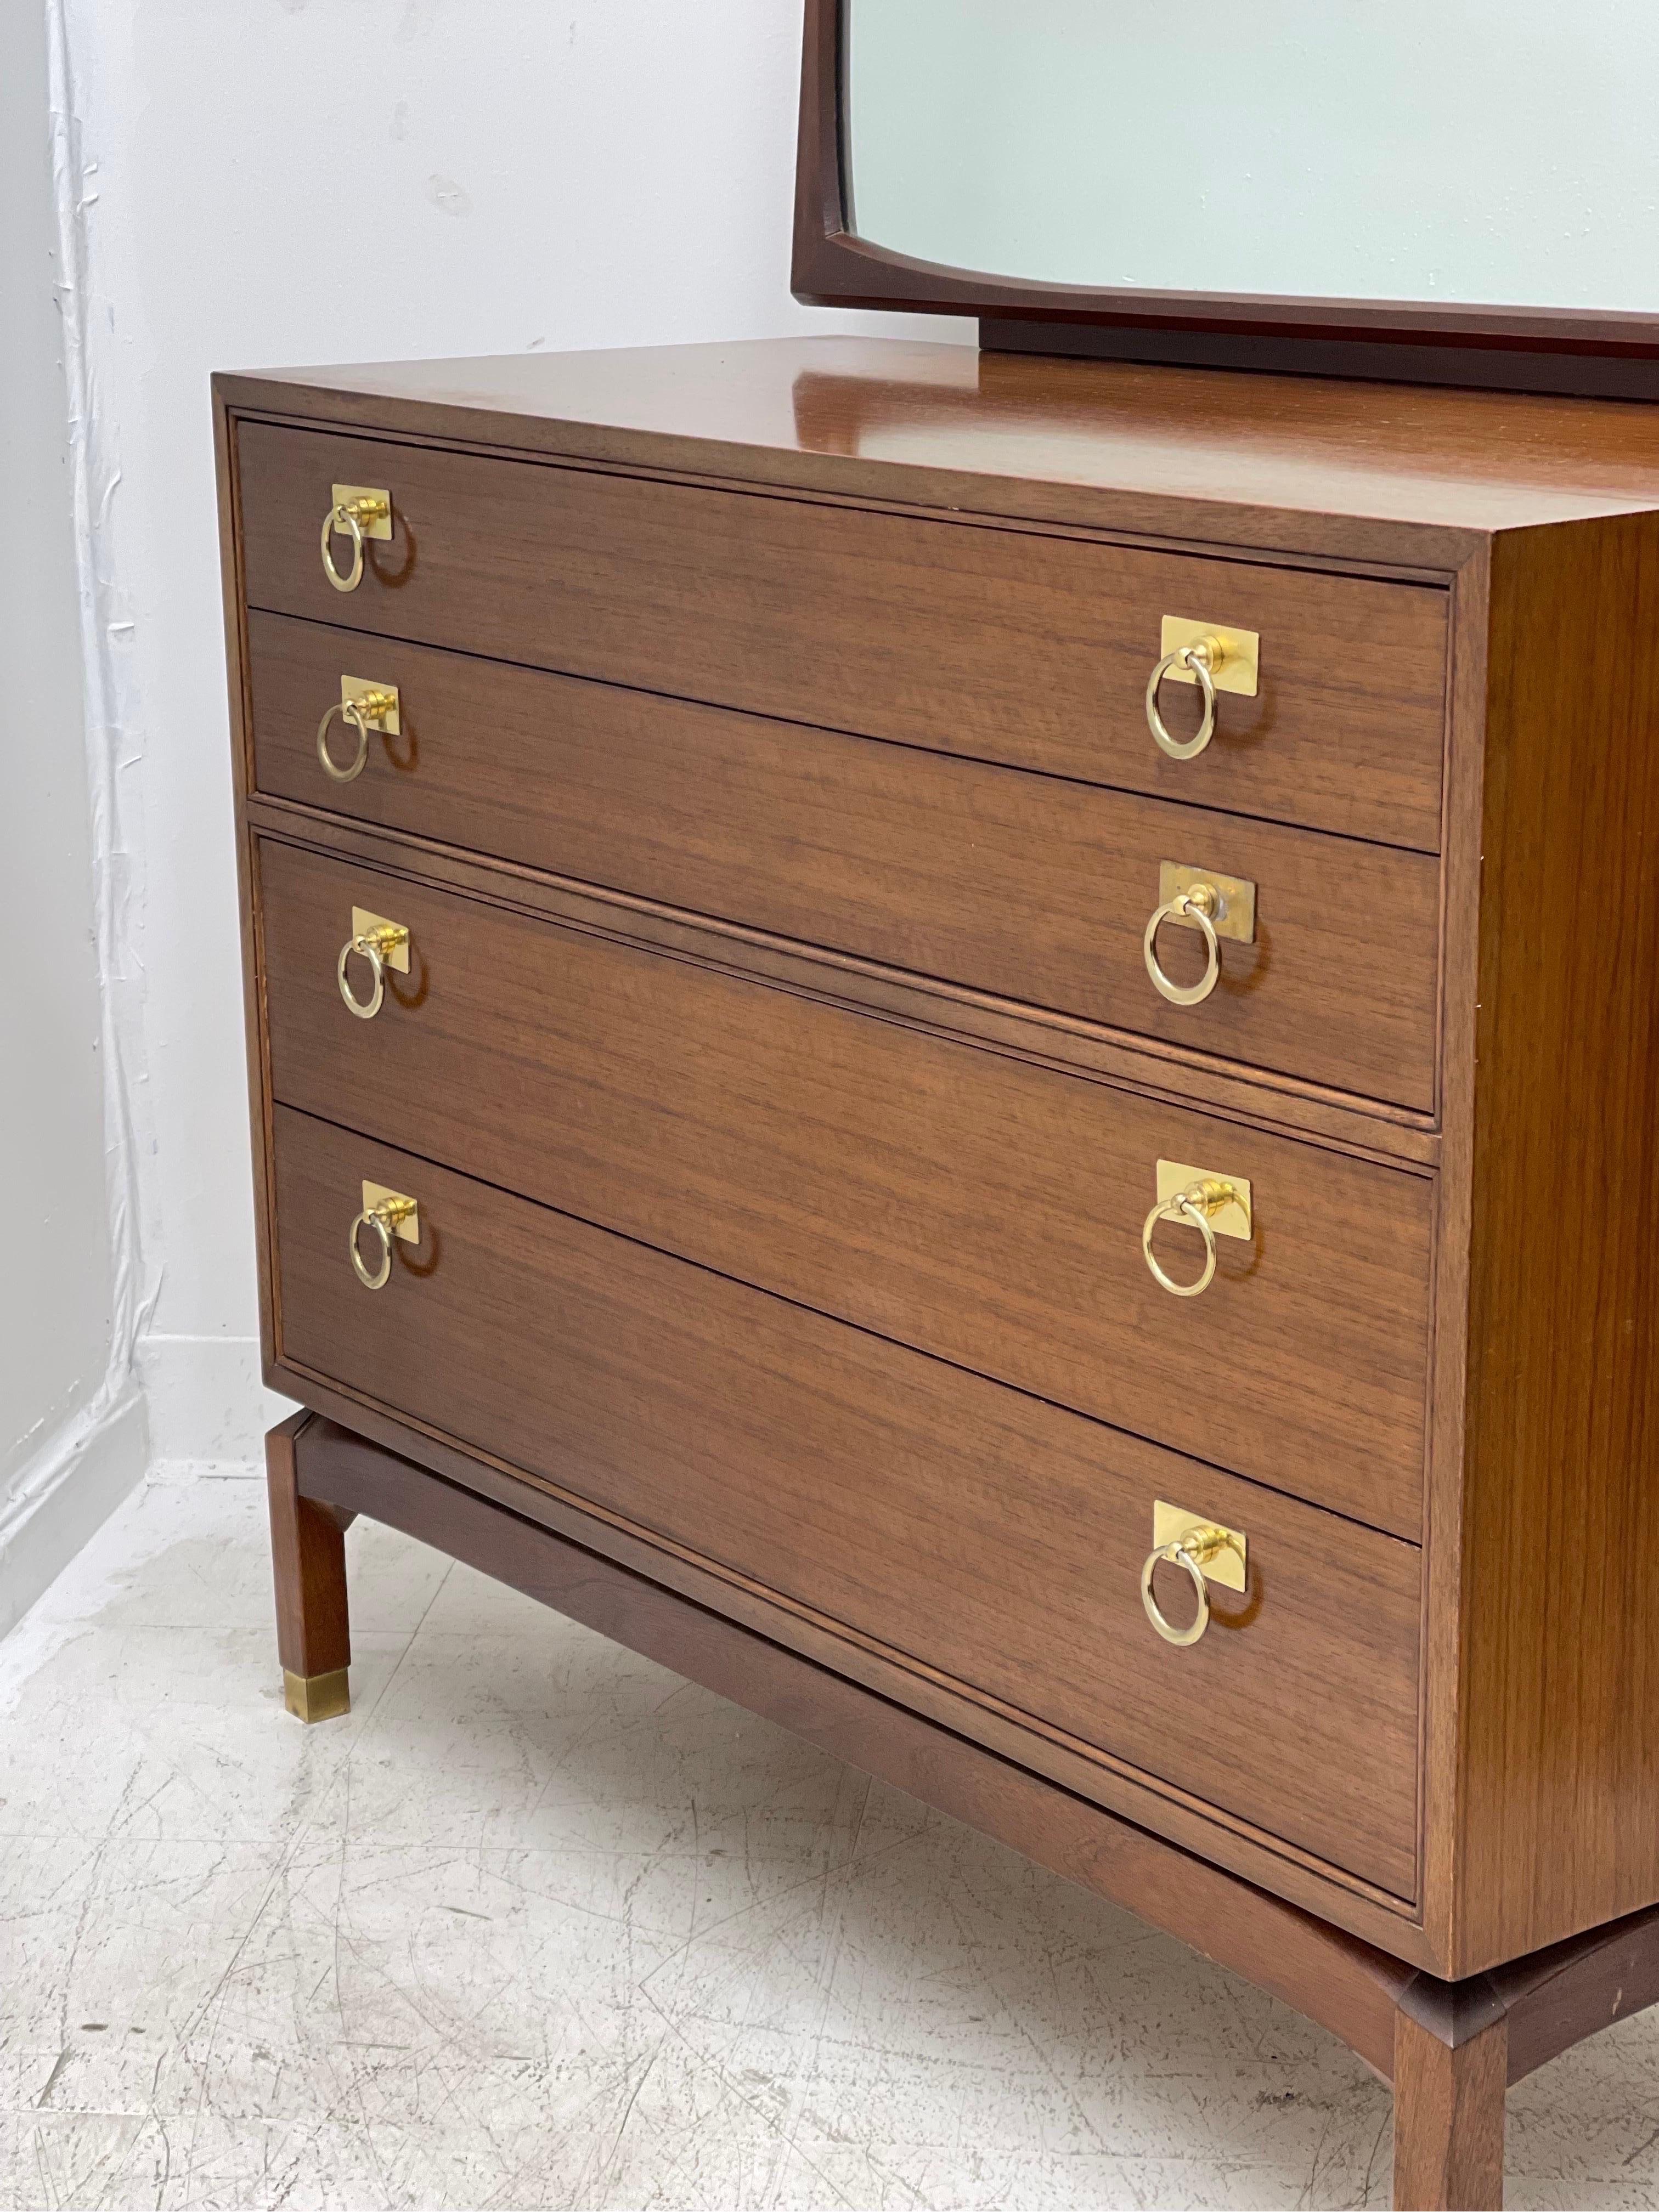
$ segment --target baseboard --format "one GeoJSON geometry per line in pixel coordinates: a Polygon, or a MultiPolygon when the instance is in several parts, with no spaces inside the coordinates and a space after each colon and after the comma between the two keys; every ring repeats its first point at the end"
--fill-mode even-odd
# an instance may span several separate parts
{"type": "Polygon", "coordinates": [[[149,1334],[140,1341],[138,1370],[149,1405],[151,1459],[160,1468],[178,1462],[205,1466],[261,1459],[264,1431],[294,1411],[293,1402],[264,1389],[258,1342],[253,1338],[149,1334]]]}
{"type": "Polygon", "coordinates": [[[135,1389],[81,1437],[72,1433],[56,1448],[60,1455],[46,1470],[22,1475],[15,1495],[22,1501],[0,1533],[0,1637],[9,1632],[144,1476],[149,1452],[144,1401],[135,1389]]]}

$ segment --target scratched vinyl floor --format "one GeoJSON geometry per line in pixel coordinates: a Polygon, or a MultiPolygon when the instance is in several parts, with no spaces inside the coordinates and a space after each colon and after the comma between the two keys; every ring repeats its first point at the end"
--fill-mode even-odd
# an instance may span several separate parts
{"type": "MultiPolygon", "coordinates": [[[[391,1533],[360,1523],[350,1537],[357,1662],[350,1717],[307,1731],[280,1708],[258,1482],[241,1474],[149,1484],[0,1648],[0,2212],[54,2208],[507,2209],[1069,2212],[1117,2206],[1387,2205],[1389,2098],[1354,2059],[1297,2016],[1134,1921],[699,1690],[391,1533]]],[[[1539,2075],[1510,2098],[1511,2202],[1521,2206],[1659,2206],[1659,2021],[1632,2021],[1539,2075]]]]}

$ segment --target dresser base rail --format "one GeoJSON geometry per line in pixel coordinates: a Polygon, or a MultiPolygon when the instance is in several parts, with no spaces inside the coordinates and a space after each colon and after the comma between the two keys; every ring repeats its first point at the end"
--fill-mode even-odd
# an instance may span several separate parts
{"type": "Polygon", "coordinates": [[[300,1413],[266,1437],[279,1645],[289,1711],[311,1722],[345,1711],[349,1649],[343,1534],[358,1513],[404,1531],[808,1740],[1133,1913],[1268,1991],[1337,2036],[1395,2091],[1395,2205],[1409,2208],[1487,2208],[1502,2203],[1504,2088],[1601,2028],[1659,2000],[1659,1906],[1460,1983],[1424,1972],[905,1708],[317,1414],[300,1413]]]}

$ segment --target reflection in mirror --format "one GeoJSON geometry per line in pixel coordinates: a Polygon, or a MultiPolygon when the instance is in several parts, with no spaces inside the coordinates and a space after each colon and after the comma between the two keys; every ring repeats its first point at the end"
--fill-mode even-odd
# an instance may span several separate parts
{"type": "Polygon", "coordinates": [[[957,270],[1101,288],[1659,312],[1658,5],[1646,0],[847,0],[847,125],[854,229],[872,244],[957,270]]]}

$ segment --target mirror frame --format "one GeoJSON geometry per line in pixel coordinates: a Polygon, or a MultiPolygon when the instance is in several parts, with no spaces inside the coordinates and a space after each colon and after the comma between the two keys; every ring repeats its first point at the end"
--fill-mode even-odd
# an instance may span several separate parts
{"type": "Polygon", "coordinates": [[[995,349],[1648,399],[1659,398],[1659,318],[1626,313],[1285,295],[1107,289],[1002,277],[913,258],[859,237],[854,226],[845,69],[845,0],[805,0],[792,276],[793,295],[805,305],[980,316],[981,345],[995,349]]]}

